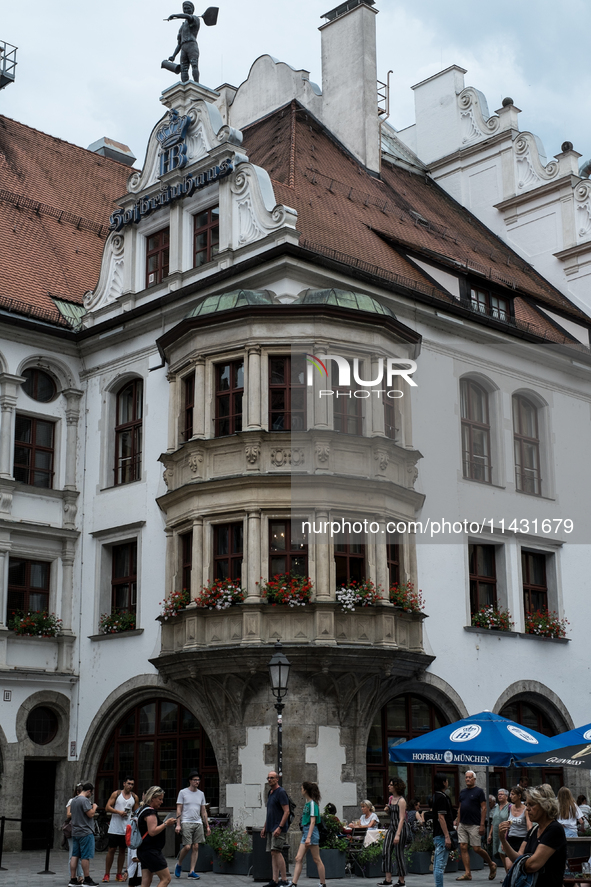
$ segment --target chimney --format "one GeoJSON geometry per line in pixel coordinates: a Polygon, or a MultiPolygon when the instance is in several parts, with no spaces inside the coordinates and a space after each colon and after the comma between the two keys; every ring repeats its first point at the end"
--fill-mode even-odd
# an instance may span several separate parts
{"type": "Polygon", "coordinates": [[[379,123],[377,93],[376,18],[377,10],[373,8],[376,0],[348,0],[321,17],[327,20],[320,28],[322,36],[322,86],[323,122],[344,145],[371,171],[379,172],[380,162],[379,123]]]}
{"type": "Polygon", "coordinates": [[[133,166],[136,159],[131,150],[128,146],[113,140],[107,137],[104,137],[88,146],[88,150],[121,163],[129,167],[133,166]]]}

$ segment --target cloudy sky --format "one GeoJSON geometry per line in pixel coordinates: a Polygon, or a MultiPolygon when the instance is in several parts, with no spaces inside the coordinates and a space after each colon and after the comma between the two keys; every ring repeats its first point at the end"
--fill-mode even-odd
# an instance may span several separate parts
{"type": "MultiPolygon", "coordinates": [[[[399,130],[415,121],[411,85],[454,63],[467,69],[466,83],[485,93],[491,112],[499,107],[503,96],[511,96],[522,111],[521,128],[541,136],[548,158],[559,152],[562,141],[570,140],[586,161],[591,155],[591,68],[587,46],[591,20],[591,0],[531,0],[521,5],[512,0],[479,3],[474,0],[422,0],[412,3],[395,0],[378,0],[378,77],[392,69],[391,123],[399,130]]],[[[143,159],[148,133],[161,114],[159,95],[176,78],[160,68],[160,62],[175,48],[178,23],[162,21],[169,13],[181,11],[181,0],[101,0],[97,3],[74,0],[57,0],[31,5],[3,0],[0,39],[19,46],[16,82],[0,93],[0,113],[85,147],[105,135],[128,144],[139,159],[143,159]]],[[[224,82],[239,85],[247,76],[251,61],[266,52],[298,68],[307,68],[313,80],[321,84],[319,16],[337,3],[327,0],[213,0],[221,4],[218,26],[200,29],[201,81],[212,88],[224,82]]]]}

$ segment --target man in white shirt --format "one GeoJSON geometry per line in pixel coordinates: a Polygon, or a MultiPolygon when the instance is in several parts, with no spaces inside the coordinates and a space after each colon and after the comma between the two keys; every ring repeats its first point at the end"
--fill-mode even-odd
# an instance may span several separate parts
{"type": "Polygon", "coordinates": [[[124,781],[123,789],[114,791],[106,804],[106,812],[111,814],[108,830],[108,848],[106,859],[105,874],[102,882],[109,882],[111,869],[116,849],[119,849],[116,880],[120,882],[126,880],[122,873],[127,849],[125,839],[126,828],[130,820],[130,815],[139,805],[138,796],[133,792],[134,784],[134,778],[128,778],[124,781]]]}
{"type": "Polygon", "coordinates": [[[181,834],[181,841],[182,845],[174,873],[176,878],[181,878],[182,862],[187,853],[191,850],[191,864],[188,878],[196,880],[200,877],[195,871],[198,855],[199,843],[205,843],[205,832],[208,836],[211,832],[208,821],[205,798],[203,792],[199,789],[200,779],[199,774],[194,771],[189,774],[189,787],[181,790],[177,798],[177,819],[176,832],[181,834]]]}

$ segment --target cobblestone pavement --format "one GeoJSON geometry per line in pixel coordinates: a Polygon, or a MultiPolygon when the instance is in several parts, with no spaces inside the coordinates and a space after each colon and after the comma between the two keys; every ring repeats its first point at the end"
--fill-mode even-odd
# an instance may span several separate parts
{"type": "MultiPolygon", "coordinates": [[[[2,859],[2,865],[7,871],[0,871],[0,887],[31,887],[36,884],[45,887],[65,887],[69,881],[68,858],[65,852],[57,850],[51,853],[49,868],[56,874],[39,874],[45,867],[45,851],[5,852],[2,859]]],[[[258,883],[246,876],[235,876],[207,873],[201,875],[202,887],[257,887],[258,883]]],[[[417,875],[407,875],[406,881],[409,887],[433,887],[434,883],[432,874],[423,876],[417,875]]],[[[365,879],[353,877],[347,877],[339,883],[344,887],[375,887],[379,879],[365,879]]],[[[90,870],[93,879],[100,883],[104,872],[104,854],[97,854],[90,870]]],[[[482,871],[473,872],[473,883],[483,885],[488,879],[488,868],[482,871]]],[[[302,877],[300,883],[301,887],[317,887],[317,881],[302,877]]],[[[456,874],[446,874],[445,879],[446,887],[455,887],[456,874]]],[[[172,884],[183,884],[187,882],[186,872],[178,882],[173,876],[172,884]]],[[[496,886],[502,883],[502,874],[500,869],[496,879],[496,886]]],[[[168,860],[172,871],[175,860],[168,860]]],[[[157,886],[157,877],[153,878],[153,887],[157,886]]],[[[330,882],[336,887],[338,882],[330,882]]]]}

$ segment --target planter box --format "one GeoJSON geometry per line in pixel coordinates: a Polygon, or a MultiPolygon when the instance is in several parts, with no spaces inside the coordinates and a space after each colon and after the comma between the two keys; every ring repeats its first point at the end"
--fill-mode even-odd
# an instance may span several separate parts
{"type": "MultiPolygon", "coordinates": [[[[266,851],[266,838],[261,838],[260,833],[260,829],[252,829],[251,834],[253,847],[252,876],[254,881],[263,881],[270,882],[272,879],[272,864],[271,853],[266,851]]],[[[287,843],[282,851],[286,864],[287,871],[289,849],[289,845],[287,843]]]]}
{"type": "MultiPolygon", "coordinates": [[[[213,870],[214,858],[214,852],[212,847],[207,844],[200,844],[195,871],[199,873],[210,872],[213,870]]],[[[182,872],[187,872],[190,870],[191,852],[189,852],[183,860],[182,867],[182,872]]]]}
{"type": "Polygon", "coordinates": [[[446,866],[443,873],[453,873],[458,871],[458,859],[452,860],[448,858],[446,866]]]}
{"type": "MultiPolygon", "coordinates": [[[[469,847],[469,857],[470,867],[472,871],[478,871],[484,869],[484,860],[469,847]]],[[[464,871],[464,867],[463,862],[460,855],[458,862],[458,871],[464,871]]]]}
{"type": "Polygon", "coordinates": [[[430,874],[432,851],[425,851],[423,852],[413,852],[410,857],[410,863],[408,869],[410,874],[430,874]]]}
{"type": "Polygon", "coordinates": [[[382,863],[381,858],[376,859],[362,866],[356,859],[354,866],[354,872],[356,877],[375,878],[380,878],[382,875],[382,863]]]}
{"type": "MultiPolygon", "coordinates": [[[[338,879],[345,878],[346,854],[338,850],[330,850],[322,849],[320,852],[321,859],[325,867],[326,879],[338,879]]],[[[307,854],[307,878],[319,879],[317,867],[309,851],[307,854]]]]}
{"type": "Polygon", "coordinates": [[[217,874],[242,875],[248,875],[252,864],[252,852],[246,853],[236,852],[233,861],[230,863],[221,860],[218,854],[214,853],[213,864],[213,872],[217,874]]]}

